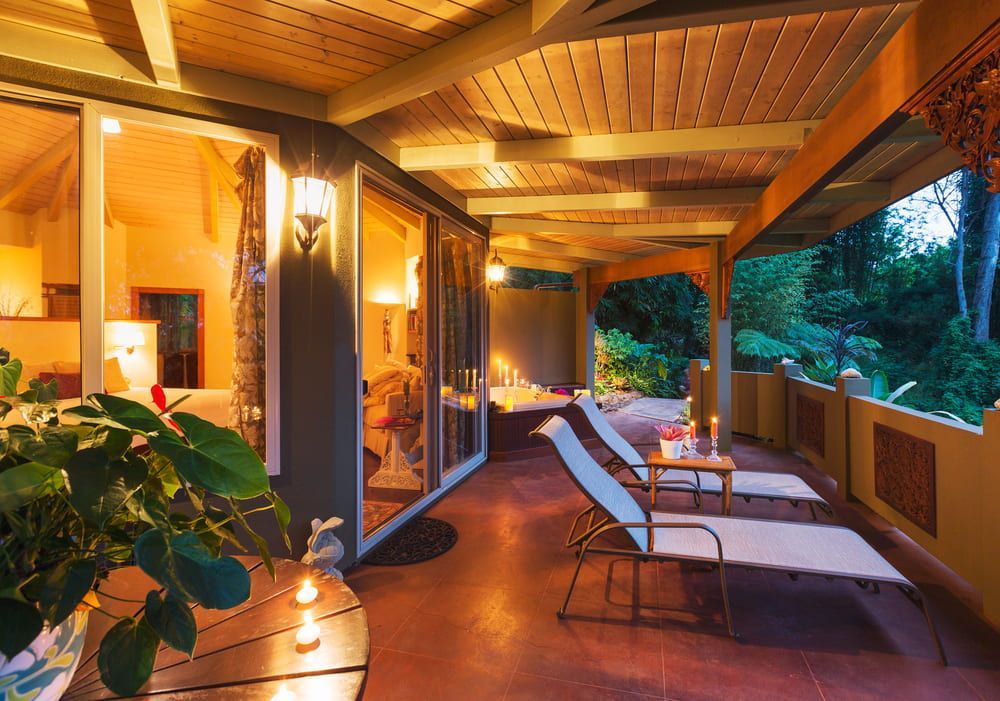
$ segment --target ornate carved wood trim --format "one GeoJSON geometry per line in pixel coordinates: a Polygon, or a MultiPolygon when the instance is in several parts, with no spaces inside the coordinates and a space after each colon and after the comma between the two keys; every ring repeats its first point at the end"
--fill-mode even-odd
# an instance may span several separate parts
{"type": "Polygon", "coordinates": [[[823,402],[798,393],[796,400],[796,434],[799,446],[807,448],[821,457],[825,457],[825,406],[823,402]]]}
{"type": "MultiPolygon", "coordinates": [[[[733,273],[735,260],[727,260],[723,267],[723,279],[724,291],[722,309],[722,318],[728,318],[728,311],[733,273]]],[[[687,274],[694,284],[707,295],[710,295],[710,272],[707,270],[687,274]]]]}
{"type": "Polygon", "coordinates": [[[933,537],[937,536],[935,447],[933,443],[879,423],[873,425],[874,437],[874,464],[876,496],[933,537]]]}
{"type": "Polygon", "coordinates": [[[958,153],[969,169],[986,178],[990,192],[1000,193],[1000,48],[995,48],[949,84],[919,110],[929,128],[942,136],[946,145],[958,153]]]}

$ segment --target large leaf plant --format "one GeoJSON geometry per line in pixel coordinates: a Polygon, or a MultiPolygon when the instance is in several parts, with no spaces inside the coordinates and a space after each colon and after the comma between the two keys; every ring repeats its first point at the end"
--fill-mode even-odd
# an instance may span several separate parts
{"type": "Polygon", "coordinates": [[[0,423],[15,409],[25,422],[0,429],[0,652],[9,659],[27,647],[45,626],[55,627],[81,606],[93,615],[116,618],[99,645],[98,664],[102,682],[118,695],[130,695],[149,679],[161,641],[191,657],[198,637],[191,605],[220,609],[235,607],[250,597],[250,576],[240,560],[222,553],[224,543],[245,552],[240,535],[249,537],[273,578],[274,570],[266,542],[248,524],[247,515],[271,510],[288,547],[289,509],[271,489],[265,467],[257,453],[234,431],[220,427],[166,405],[161,390],[154,388],[154,401],[161,412],[115,395],[92,394],[85,404],[57,413],[56,384],[30,379],[28,390],[15,394],[23,366],[18,359],[0,358],[0,423]],[[133,595],[137,616],[113,614],[97,606],[93,595],[114,568],[136,563],[158,586],[133,595]]]}

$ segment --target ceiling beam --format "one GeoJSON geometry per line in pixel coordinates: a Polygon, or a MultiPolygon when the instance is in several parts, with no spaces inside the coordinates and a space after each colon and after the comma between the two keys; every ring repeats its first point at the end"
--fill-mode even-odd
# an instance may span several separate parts
{"type": "Polygon", "coordinates": [[[589,284],[599,284],[666,274],[699,272],[707,270],[709,265],[709,245],[683,250],[673,251],[619,263],[613,263],[591,269],[589,284]]]}
{"type": "MultiPolygon", "coordinates": [[[[364,213],[370,213],[392,236],[405,245],[407,238],[407,227],[389,212],[372,199],[366,197],[363,204],[363,209],[364,213]]],[[[369,233],[366,229],[365,234],[369,233]]]]}
{"type": "Polygon", "coordinates": [[[532,0],[531,4],[532,10],[532,31],[536,33],[578,15],[595,1],[593,0],[532,0]]]}
{"type": "Polygon", "coordinates": [[[204,163],[215,177],[219,186],[231,201],[238,212],[242,209],[242,203],[236,191],[240,181],[234,167],[220,155],[211,139],[193,134],[192,139],[204,163]]]}
{"type": "Polygon", "coordinates": [[[587,266],[583,263],[547,258],[535,255],[524,255],[507,253],[503,257],[505,264],[509,267],[517,267],[531,269],[544,270],[548,271],[570,273],[587,266]]]}
{"type": "Polygon", "coordinates": [[[54,222],[59,220],[63,207],[68,199],[68,194],[79,174],[79,148],[73,148],[69,157],[65,162],[59,176],[56,187],[49,202],[47,212],[47,218],[49,222],[54,222]]]}
{"type": "Polygon", "coordinates": [[[737,258],[785,217],[844,172],[850,165],[906,122],[909,112],[930,87],[937,85],[953,65],[965,59],[967,53],[977,47],[988,47],[1000,29],[1000,3],[981,0],[924,0],[904,23],[841,98],[809,139],[780,172],[726,240],[725,251],[726,259],[737,258]]]}
{"type": "Polygon", "coordinates": [[[173,35],[171,20],[167,0],[131,0],[133,11],[136,18],[146,51],[156,82],[163,87],[176,88],[180,86],[180,70],[173,35]]]}
{"type": "MultiPolygon", "coordinates": [[[[493,233],[567,235],[578,236],[653,239],[716,237],[727,235],[737,223],[736,221],[706,221],[639,224],[610,224],[494,216],[490,218],[489,227],[493,233]]],[[[776,228],[775,233],[804,234],[826,234],[829,228],[829,221],[825,219],[794,219],[783,223],[776,228]]]]}
{"type": "Polygon", "coordinates": [[[845,9],[854,9],[884,4],[884,0],[658,0],[656,2],[593,27],[578,34],[577,39],[589,39],[627,35],[775,18],[845,9]]]}
{"type": "Polygon", "coordinates": [[[382,210],[397,221],[403,226],[418,232],[422,232],[424,219],[422,215],[415,212],[392,197],[385,194],[379,189],[370,186],[363,188],[363,199],[382,210]]]}
{"type": "MultiPolygon", "coordinates": [[[[495,215],[554,212],[663,208],[685,208],[746,206],[754,204],[766,190],[762,187],[744,187],[740,188],[725,188],[561,195],[515,196],[467,198],[467,211],[474,215],[495,215]]],[[[814,196],[812,201],[819,203],[854,201],[885,201],[890,194],[887,181],[834,183],[814,196]]]]}
{"type": "Polygon", "coordinates": [[[36,159],[27,165],[13,177],[11,181],[0,189],[0,209],[6,208],[30,189],[33,185],[63,162],[79,145],[79,135],[77,130],[73,129],[36,159]]]}
{"type": "Polygon", "coordinates": [[[508,235],[491,237],[490,246],[501,250],[516,251],[545,254],[556,258],[566,258],[597,262],[619,262],[632,259],[637,256],[624,253],[589,247],[565,244],[528,238],[521,236],[508,235]]]}
{"type": "Polygon", "coordinates": [[[358,121],[549,44],[572,39],[581,31],[648,4],[653,0],[604,0],[591,9],[569,17],[562,21],[548,24],[538,31],[533,29],[533,18],[536,12],[534,0],[530,0],[495,17],[330,95],[327,102],[327,118],[332,122],[342,125],[358,121]]]}
{"type": "Polygon", "coordinates": [[[594,135],[399,148],[399,164],[404,170],[417,171],[468,168],[510,163],[549,163],[622,160],[690,155],[704,155],[737,152],[741,153],[796,149],[802,145],[809,133],[819,125],[820,120],[798,121],[594,135]]]}

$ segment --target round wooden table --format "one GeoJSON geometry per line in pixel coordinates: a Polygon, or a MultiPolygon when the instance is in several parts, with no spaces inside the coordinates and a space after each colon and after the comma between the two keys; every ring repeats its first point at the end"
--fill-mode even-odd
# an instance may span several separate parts
{"type": "MultiPolygon", "coordinates": [[[[251,598],[228,611],[193,608],[199,632],[193,659],[188,661],[184,654],[161,645],[150,680],[134,698],[155,699],[270,701],[304,701],[312,699],[346,700],[359,698],[364,688],[370,652],[369,631],[365,613],[355,594],[342,582],[312,567],[290,560],[275,559],[276,581],[272,580],[258,558],[240,557],[251,575],[251,598]],[[297,648],[295,637],[307,610],[320,630],[320,643],[305,651],[297,648]],[[296,605],[295,594],[307,577],[319,591],[316,602],[306,607],[296,605]]],[[[81,663],[64,698],[78,701],[121,698],[102,686],[97,668],[97,648],[100,639],[115,622],[107,616],[91,612],[81,663]]],[[[135,566],[114,571],[101,587],[101,608],[114,615],[137,614],[141,606],[110,597],[144,599],[147,591],[158,586],[135,566]]]]}

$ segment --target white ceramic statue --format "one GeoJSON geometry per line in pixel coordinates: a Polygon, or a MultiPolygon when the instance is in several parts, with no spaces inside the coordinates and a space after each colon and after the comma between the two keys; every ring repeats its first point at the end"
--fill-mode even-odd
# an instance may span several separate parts
{"type": "Polygon", "coordinates": [[[311,520],[312,533],[307,542],[307,551],[301,561],[306,564],[314,566],[341,580],[343,579],[343,575],[335,566],[342,558],[345,552],[343,544],[334,534],[334,530],[343,524],[343,519],[335,516],[322,522],[319,518],[311,520]]]}

